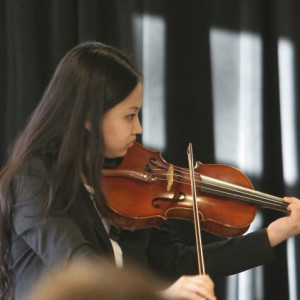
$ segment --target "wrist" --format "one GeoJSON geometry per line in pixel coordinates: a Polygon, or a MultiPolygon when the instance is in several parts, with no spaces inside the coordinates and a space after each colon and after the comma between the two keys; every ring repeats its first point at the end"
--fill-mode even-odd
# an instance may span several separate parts
{"type": "Polygon", "coordinates": [[[274,247],[278,245],[282,242],[286,240],[286,239],[290,237],[290,235],[288,235],[288,233],[281,229],[275,228],[273,228],[272,223],[266,230],[271,247],[274,247]]]}

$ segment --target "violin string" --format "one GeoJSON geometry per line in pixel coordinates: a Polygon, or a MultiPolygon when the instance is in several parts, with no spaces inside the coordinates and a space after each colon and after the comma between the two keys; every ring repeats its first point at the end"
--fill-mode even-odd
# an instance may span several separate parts
{"type": "MultiPolygon", "coordinates": [[[[202,189],[205,192],[209,194],[216,195],[243,201],[244,202],[250,203],[259,204],[265,207],[267,203],[274,208],[276,208],[286,210],[286,206],[285,202],[276,200],[271,200],[267,198],[257,197],[252,197],[256,195],[255,194],[243,193],[239,191],[227,188],[227,192],[223,187],[223,190],[218,190],[214,187],[218,187],[217,185],[204,183],[202,182],[200,186],[202,185],[202,189]],[[213,188],[209,188],[210,185],[213,188]]],[[[190,184],[188,183],[182,182],[178,180],[174,180],[174,182],[182,183],[188,185],[190,184]]],[[[167,179],[161,178],[157,178],[164,181],[167,179]]]]}
{"type": "MultiPolygon", "coordinates": [[[[202,180],[196,180],[197,186],[203,189],[208,193],[212,194],[216,194],[223,196],[236,198],[238,195],[239,200],[243,200],[248,202],[252,202],[263,205],[267,203],[276,207],[286,208],[286,204],[282,198],[277,197],[263,193],[243,187],[228,183],[221,180],[219,185],[217,184],[206,182],[202,180]],[[230,188],[231,185],[237,189],[230,188]]],[[[189,176],[189,173],[183,169],[176,167],[173,169],[179,171],[183,174],[189,176]]],[[[160,173],[151,173],[154,175],[158,174],[164,176],[169,175],[173,175],[165,173],[158,172],[160,173]]],[[[176,182],[185,184],[189,185],[189,183],[184,182],[177,180],[173,180],[176,182]]],[[[161,169],[153,169],[153,171],[161,171],[161,169]]],[[[161,178],[156,178],[162,180],[167,180],[163,177],[161,178]]],[[[179,174],[172,174],[177,178],[179,174]]],[[[202,178],[210,178],[208,177],[202,175],[202,178]]],[[[183,175],[182,179],[187,179],[183,175]]],[[[209,179],[217,180],[213,178],[209,179]]]]}
{"type": "MultiPolygon", "coordinates": [[[[200,185],[203,184],[209,185],[213,187],[218,187],[233,191],[234,192],[240,192],[247,195],[248,197],[247,193],[251,196],[256,196],[262,198],[260,199],[265,199],[268,201],[283,202],[282,198],[271,195],[254,190],[244,187],[233,184],[220,180],[210,177],[201,174],[201,178],[206,178],[210,179],[214,181],[219,181],[219,185],[217,184],[211,184],[202,180],[196,180],[200,185]],[[236,190],[232,189],[230,189],[230,185],[236,188],[236,190]]],[[[186,169],[178,167],[174,167],[174,170],[177,170],[185,175],[189,176],[189,172],[186,169]]]]}

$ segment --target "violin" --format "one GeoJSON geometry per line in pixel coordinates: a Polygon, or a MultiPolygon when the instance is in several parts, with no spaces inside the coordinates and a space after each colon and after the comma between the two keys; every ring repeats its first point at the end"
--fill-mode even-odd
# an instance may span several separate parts
{"type": "MultiPolygon", "coordinates": [[[[115,168],[102,170],[102,181],[104,193],[106,198],[105,213],[112,223],[119,227],[130,230],[152,227],[161,227],[166,220],[173,218],[193,221],[193,202],[191,190],[190,173],[188,169],[175,166],[162,159],[161,152],[149,149],[135,142],[124,157],[121,163],[115,168]]],[[[287,205],[282,198],[274,196],[254,190],[253,185],[246,175],[236,168],[222,164],[204,164],[197,161],[194,167],[195,183],[197,194],[197,204],[201,225],[201,229],[220,236],[227,237],[239,236],[246,232],[254,219],[258,208],[267,208],[287,212],[287,205]]]]}

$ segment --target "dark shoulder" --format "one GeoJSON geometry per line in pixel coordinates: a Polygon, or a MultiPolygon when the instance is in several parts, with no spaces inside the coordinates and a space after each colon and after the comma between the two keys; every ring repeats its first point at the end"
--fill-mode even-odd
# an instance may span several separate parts
{"type": "Polygon", "coordinates": [[[37,191],[45,193],[48,189],[51,184],[53,162],[38,156],[36,156],[25,160],[20,166],[14,175],[12,179],[11,186],[15,194],[21,194],[27,192],[32,191],[36,192],[37,191]]]}
{"type": "Polygon", "coordinates": [[[27,159],[22,163],[16,172],[15,177],[23,176],[44,177],[49,177],[52,171],[54,163],[54,161],[47,157],[43,158],[39,156],[35,156],[27,159]]]}

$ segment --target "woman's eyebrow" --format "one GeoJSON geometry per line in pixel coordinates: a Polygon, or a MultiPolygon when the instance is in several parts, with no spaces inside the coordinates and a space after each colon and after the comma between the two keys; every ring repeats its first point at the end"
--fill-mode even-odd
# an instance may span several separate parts
{"type": "Polygon", "coordinates": [[[137,106],[131,106],[133,107],[129,107],[129,109],[132,109],[137,111],[140,110],[141,107],[137,106]]]}

